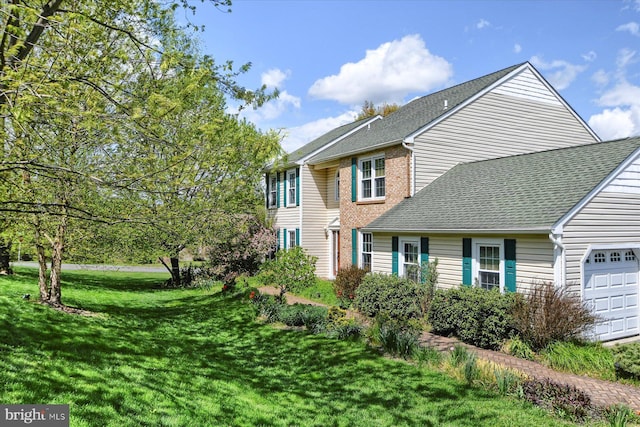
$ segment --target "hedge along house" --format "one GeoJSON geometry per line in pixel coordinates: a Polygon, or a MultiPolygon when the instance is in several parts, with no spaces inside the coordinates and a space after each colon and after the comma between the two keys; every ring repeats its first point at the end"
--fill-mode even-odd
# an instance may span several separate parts
{"type": "Polygon", "coordinates": [[[610,340],[639,334],[639,316],[640,200],[640,137],[585,145],[457,165],[411,198],[406,200],[366,226],[364,230],[373,234],[373,271],[405,275],[410,267],[438,258],[439,287],[453,287],[461,284],[503,291],[527,291],[534,283],[547,282],[566,287],[589,303],[604,320],[595,330],[600,340],[610,340]]]}

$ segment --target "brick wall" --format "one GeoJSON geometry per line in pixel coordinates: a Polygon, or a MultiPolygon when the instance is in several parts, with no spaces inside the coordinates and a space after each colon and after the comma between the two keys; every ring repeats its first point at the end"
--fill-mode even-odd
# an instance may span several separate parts
{"type": "Polygon", "coordinates": [[[363,227],[400,202],[410,195],[410,152],[400,145],[385,149],[362,154],[357,158],[364,158],[384,153],[385,157],[385,175],[386,197],[383,201],[360,202],[351,202],[351,196],[352,192],[351,188],[352,182],[351,175],[351,158],[342,159],[340,165],[340,222],[341,226],[340,233],[340,265],[344,267],[351,265],[352,261],[352,229],[363,227]]]}

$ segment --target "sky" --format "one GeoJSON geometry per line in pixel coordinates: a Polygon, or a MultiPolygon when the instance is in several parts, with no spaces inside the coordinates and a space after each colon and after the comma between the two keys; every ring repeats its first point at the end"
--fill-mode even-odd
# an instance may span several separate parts
{"type": "Polygon", "coordinates": [[[250,71],[237,77],[239,83],[250,89],[266,84],[269,89],[279,89],[279,97],[256,110],[246,109],[240,113],[262,130],[274,129],[281,132],[283,149],[290,152],[334,128],[353,121],[366,101],[402,105],[413,99],[526,61],[530,62],[589,126],[604,140],[640,135],[640,0],[502,0],[498,1],[472,0],[234,0],[230,14],[198,1],[196,16],[181,11],[177,19],[205,26],[199,35],[201,50],[221,63],[231,59],[236,67],[251,62],[250,71]]]}

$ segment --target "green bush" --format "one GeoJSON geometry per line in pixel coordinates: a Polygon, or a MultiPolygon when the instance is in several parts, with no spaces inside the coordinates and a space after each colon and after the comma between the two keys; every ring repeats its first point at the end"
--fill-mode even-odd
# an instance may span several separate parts
{"type": "Polygon", "coordinates": [[[423,299],[423,287],[409,280],[392,275],[375,273],[366,275],[357,290],[354,302],[354,307],[366,316],[374,318],[380,316],[387,317],[394,320],[407,321],[411,319],[421,319],[424,315],[420,303],[423,299]]]}
{"type": "Polygon", "coordinates": [[[282,250],[276,253],[276,259],[266,261],[261,267],[258,280],[262,285],[279,287],[282,295],[288,292],[299,292],[306,288],[314,286],[316,282],[315,272],[317,257],[307,255],[303,248],[299,247],[295,247],[287,250],[282,250]]]}
{"type": "Polygon", "coordinates": [[[519,298],[514,308],[513,315],[515,323],[519,336],[536,351],[544,348],[554,341],[570,341],[580,338],[593,327],[597,319],[591,312],[584,301],[579,297],[569,293],[565,287],[557,287],[550,283],[540,283],[533,286],[528,296],[519,298]]]}
{"type": "Polygon", "coordinates": [[[338,298],[341,307],[346,308],[350,307],[355,297],[357,288],[359,287],[368,271],[364,269],[360,268],[356,265],[352,265],[348,267],[340,269],[337,274],[333,285],[336,296],[338,298]]]}
{"type": "Polygon", "coordinates": [[[258,293],[254,293],[253,299],[251,297],[251,302],[256,309],[258,315],[265,318],[267,322],[274,322],[279,321],[280,317],[280,311],[286,306],[280,302],[277,298],[271,295],[262,294],[258,293]]]}
{"type": "Polygon", "coordinates": [[[414,328],[395,320],[383,319],[376,319],[377,326],[374,329],[376,335],[375,339],[387,353],[407,359],[413,356],[419,346],[419,331],[414,328]]]}
{"type": "Polygon", "coordinates": [[[480,288],[462,287],[454,289],[436,291],[432,300],[428,316],[433,332],[440,335],[449,336],[457,336],[461,341],[481,348],[498,349],[504,342],[516,335],[511,314],[514,305],[517,298],[515,294],[502,294],[495,290],[489,291],[480,288]]]}
{"type": "Polygon", "coordinates": [[[614,358],[614,364],[616,372],[616,376],[619,378],[632,378],[640,380],[640,343],[632,343],[630,344],[620,345],[612,347],[614,358]]]}

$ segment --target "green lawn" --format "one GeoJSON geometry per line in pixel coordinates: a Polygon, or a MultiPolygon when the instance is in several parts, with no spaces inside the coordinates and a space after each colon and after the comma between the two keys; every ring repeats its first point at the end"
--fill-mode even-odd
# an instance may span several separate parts
{"type": "Polygon", "coordinates": [[[72,426],[372,426],[554,426],[566,424],[525,403],[468,387],[436,372],[380,357],[378,353],[359,343],[337,341],[299,331],[284,330],[256,322],[251,304],[214,291],[157,289],[156,285],[166,279],[166,275],[101,272],[64,272],[63,302],[100,314],[92,317],[64,314],[22,299],[23,293],[37,295],[36,270],[18,269],[16,276],[0,278],[0,404],[31,403],[70,404],[72,426]]]}

